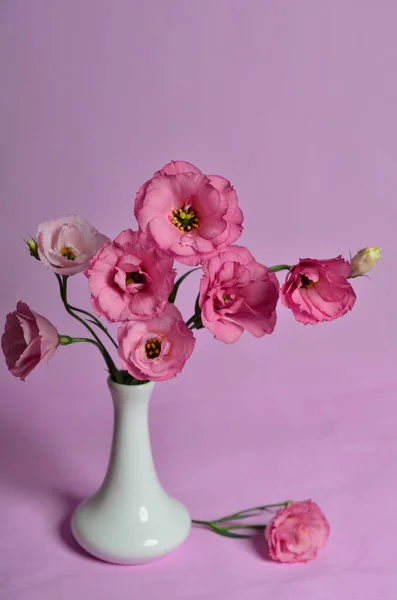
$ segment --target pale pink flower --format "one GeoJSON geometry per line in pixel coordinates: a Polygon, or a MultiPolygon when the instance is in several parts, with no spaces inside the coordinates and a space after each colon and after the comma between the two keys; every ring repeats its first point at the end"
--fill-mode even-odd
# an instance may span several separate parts
{"type": "Polygon", "coordinates": [[[175,271],[172,267],[173,259],[158,250],[154,242],[143,233],[128,229],[121,232],[113,242],[104,245],[92,260],[85,272],[91,294],[91,301],[97,314],[103,315],[111,322],[123,321],[133,319],[148,319],[164,309],[174,285],[175,271]]]}
{"type": "Polygon", "coordinates": [[[80,215],[70,215],[41,223],[38,227],[37,235],[38,253],[41,261],[55,273],[69,276],[83,271],[88,265],[93,256],[109,238],[100,233],[80,215]]]}
{"type": "Polygon", "coordinates": [[[310,500],[291,503],[278,511],[266,528],[265,533],[269,548],[269,555],[273,560],[285,563],[307,562],[316,558],[318,553],[325,546],[330,534],[330,525],[318,505],[310,500]]]}
{"type": "Polygon", "coordinates": [[[204,274],[200,283],[200,290],[199,303],[202,311],[201,316],[203,325],[214,334],[215,338],[227,343],[232,343],[237,341],[245,329],[257,338],[273,332],[276,322],[276,306],[278,299],[278,282],[276,276],[266,267],[258,263],[246,248],[237,246],[231,246],[223,250],[216,256],[204,262],[203,267],[204,274]]]}
{"type": "Polygon", "coordinates": [[[184,264],[196,265],[216,254],[222,248],[234,242],[240,237],[242,230],[243,215],[239,207],[236,193],[229,181],[218,175],[204,175],[196,166],[184,161],[172,161],[159,171],[139,189],[135,202],[135,215],[141,229],[151,234],[159,248],[184,264]]]}
{"type": "Polygon", "coordinates": [[[355,292],[347,279],[351,274],[351,264],[340,256],[334,259],[318,260],[309,258],[300,260],[298,264],[292,267],[280,291],[281,301],[286,307],[290,308],[296,320],[305,324],[314,324],[324,321],[330,321],[342,316],[352,308],[356,299],[355,292]]]}
{"type": "Polygon", "coordinates": [[[59,341],[58,333],[55,327],[44,317],[31,310],[28,305],[20,301],[15,311],[7,315],[4,332],[1,339],[1,345],[7,366],[12,374],[24,381],[31,371],[43,361],[48,361],[54,354],[59,341]]]}
{"type": "Polygon", "coordinates": [[[193,351],[195,340],[191,331],[184,322],[181,314],[173,304],[168,304],[164,312],[148,321],[130,321],[122,324],[118,332],[119,347],[118,352],[123,367],[134,377],[139,380],[163,381],[172,378],[180,372],[193,351]]]}

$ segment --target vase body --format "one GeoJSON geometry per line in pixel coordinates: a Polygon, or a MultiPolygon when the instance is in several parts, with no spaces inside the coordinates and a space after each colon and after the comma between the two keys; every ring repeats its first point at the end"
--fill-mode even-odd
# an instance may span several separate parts
{"type": "Polygon", "coordinates": [[[72,530],[75,538],[82,547],[91,554],[105,561],[120,564],[140,564],[149,562],[162,557],[180,545],[190,533],[191,521],[187,509],[178,501],[167,494],[159,482],[153,463],[148,426],[148,412],[149,400],[154,386],[152,382],[136,386],[121,385],[109,380],[108,382],[114,405],[114,426],[111,453],[107,472],[103,483],[97,492],[78,507],[72,516],[72,530]]]}

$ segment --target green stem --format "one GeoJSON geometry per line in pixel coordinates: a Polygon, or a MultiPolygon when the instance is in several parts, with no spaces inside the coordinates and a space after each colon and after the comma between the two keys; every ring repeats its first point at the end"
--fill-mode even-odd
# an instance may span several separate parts
{"type": "Polygon", "coordinates": [[[71,309],[75,312],[78,312],[88,316],[92,319],[93,324],[95,324],[98,328],[102,330],[112,343],[116,349],[118,348],[118,344],[116,342],[113,338],[108,330],[98,318],[89,312],[83,309],[68,304],[71,309]]]}
{"type": "Polygon", "coordinates": [[[286,264],[279,264],[281,265],[277,265],[270,267],[269,266],[269,270],[273,272],[278,272],[284,270],[291,270],[291,266],[286,264]]]}
{"type": "MultiPolygon", "coordinates": [[[[250,535],[240,534],[230,531],[231,528],[218,527],[214,522],[210,522],[192,519],[192,523],[206,526],[207,527],[216,533],[225,537],[236,538],[246,538],[253,537],[250,535]]],[[[239,527],[235,527],[236,530],[239,527]]],[[[254,527],[250,528],[253,529],[254,527]]]]}
{"type": "Polygon", "coordinates": [[[97,342],[96,341],[89,338],[76,338],[69,336],[63,335],[59,335],[59,345],[69,345],[75,343],[81,342],[85,342],[93,344],[97,346],[97,342]]]}
{"type": "Polygon", "coordinates": [[[169,304],[170,303],[174,303],[180,286],[184,280],[188,277],[189,274],[200,269],[200,267],[198,267],[191,270],[190,270],[184,274],[178,279],[174,285],[173,289],[168,299],[169,304]]]}
{"type": "Polygon", "coordinates": [[[243,510],[241,511],[213,521],[215,523],[221,523],[227,521],[235,520],[257,516],[258,511],[261,512],[272,508],[285,507],[292,501],[288,500],[281,503],[275,503],[243,510]]]}
{"type": "Polygon", "coordinates": [[[228,530],[245,529],[252,529],[259,530],[263,530],[267,527],[266,526],[265,524],[254,524],[248,525],[242,524],[238,524],[230,527],[227,527],[228,530]]]}
{"type": "Polygon", "coordinates": [[[81,323],[91,334],[96,342],[99,349],[106,363],[112,379],[117,382],[121,383],[118,371],[110,355],[93,329],[88,324],[86,321],[74,313],[67,301],[67,276],[62,277],[56,273],[56,275],[59,285],[60,293],[62,301],[67,312],[71,316],[81,323]]]}

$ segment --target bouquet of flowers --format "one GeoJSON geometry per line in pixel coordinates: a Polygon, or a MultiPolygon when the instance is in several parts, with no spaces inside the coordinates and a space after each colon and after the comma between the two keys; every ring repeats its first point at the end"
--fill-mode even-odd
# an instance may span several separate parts
{"type": "MultiPolygon", "coordinates": [[[[111,380],[122,385],[141,385],[151,381],[164,381],[178,375],[193,352],[195,342],[194,331],[206,328],[219,341],[228,344],[237,342],[245,330],[257,338],[274,332],[278,300],[291,311],[298,322],[311,325],[340,318],[353,308],[356,298],[351,280],[368,272],[381,256],[379,248],[364,248],[349,260],[338,256],[327,260],[304,258],[293,264],[266,266],[257,261],[248,249],[236,244],[243,230],[243,216],[234,187],[223,176],[203,174],[196,166],[184,161],[171,161],[140,187],[136,196],[134,210],[139,230],[125,229],[112,241],[80,216],[72,215],[44,222],[38,226],[36,237],[26,241],[30,254],[56,275],[61,299],[67,312],[86,329],[85,337],[77,338],[59,334],[55,326],[23,302],[18,302],[16,310],[8,314],[1,343],[7,366],[13,375],[24,380],[36,366],[52,357],[60,346],[83,342],[95,345],[104,358],[111,380]],[[199,269],[203,271],[192,315],[186,322],[175,304],[180,285],[191,272],[199,269]],[[71,304],[68,295],[68,278],[83,272],[87,280],[94,314],[71,304]],[[110,323],[120,323],[116,343],[101,318],[110,323]],[[193,267],[176,280],[175,262],[193,267]],[[117,348],[120,366],[116,365],[103,339],[117,348]],[[285,280],[280,287],[276,273],[285,270],[285,280]]],[[[268,539],[274,541],[280,522],[286,522],[306,540],[308,528],[299,521],[300,514],[312,516],[316,525],[321,524],[322,540],[327,538],[323,515],[310,503],[281,503],[282,513],[268,530],[268,539]]],[[[202,522],[218,533],[230,533],[232,527],[221,527],[219,523],[231,521],[227,518],[212,522],[202,522]]],[[[281,551],[278,544],[273,556],[280,560],[291,558],[291,553],[281,551]]],[[[232,515],[232,520],[256,514],[261,507],[232,515]]]]}

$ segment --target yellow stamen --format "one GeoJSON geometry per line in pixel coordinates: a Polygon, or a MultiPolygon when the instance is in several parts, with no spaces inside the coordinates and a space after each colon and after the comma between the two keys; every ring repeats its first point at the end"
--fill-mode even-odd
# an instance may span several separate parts
{"type": "Polygon", "coordinates": [[[199,218],[195,210],[192,209],[190,204],[186,204],[183,208],[173,209],[170,217],[170,222],[178,228],[182,232],[191,231],[192,228],[199,229],[199,218]]]}
{"type": "Polygon", "coordinates": [[[61,256],[65,257],[66,258],[71,261],[74,261],[76,257],[76,256],[71,247],[63,247],[60,251],[61,256]]]}
{"type": "Polygon", "coordinates": [[[147,341],[145,345],[145,349],[147,358],[152,359],[158,357],[161,351],[161,348],[162,340],[158,338],[152,338],[147,341]]]}

